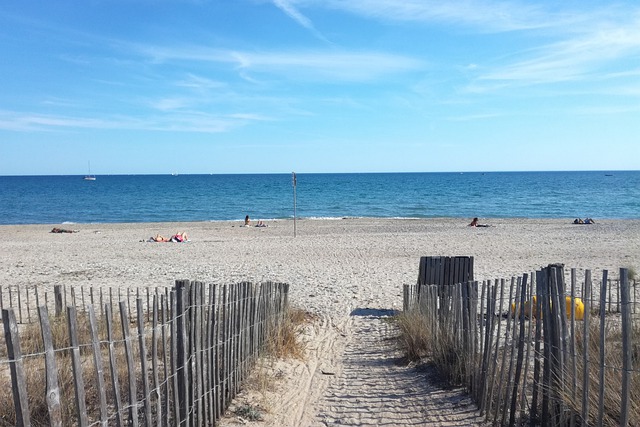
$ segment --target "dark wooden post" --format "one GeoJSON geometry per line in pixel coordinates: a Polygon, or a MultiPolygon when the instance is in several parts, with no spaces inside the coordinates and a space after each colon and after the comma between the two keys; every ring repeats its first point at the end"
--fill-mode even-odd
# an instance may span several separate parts
{"type": "Polygon", "coordinates": [[[516,419],[516,413],[518,393],[517,393],[522,371],[525,335],[525,315],[524,304],[527,294],[527,285],[528,275],[524,274],[522,278],[522,282],[520,290],[520,295],[519,302],[516,303],[516,307],[520,310],[514,315],[518,317],[518,323],[519,327],[517,347],[517,358],[515,375],[510,412],[510,418],[509,425],[515,425],[516,419]]]}
{"type": "Polygon", "coordinates": [[[188,373],[189,349],[189,316],[187,304],[189,295],[190,284],[188,280],[178,280],[175,285],[176,291],[176,311],[175,316],[177,329],[176,342],[177,347],[176,350],[176,369],[178,384],[178,397],[180,425],[189,425],[189,389],[188,391],[189,377],[188,373]]]}
{"type": "Polygon", "coordinates": [[[62,313],[63,309],[63,303],[62,286],[60,285],[54,285],[54,289],[55,311],[55,315],[59,317],[62,313]]]}
{"type": "Polygon", "coordinates": [[[632,331],[631,308],[630,306],[631,302],[628,275],[628,270],[624,268],[620,270],[620,282],[622,321],[623,349],[622,391],[622,396],[620,423],[621,426],[627,426],[629,422],[629,409],[630,393],[632,370],[632,331]]]}

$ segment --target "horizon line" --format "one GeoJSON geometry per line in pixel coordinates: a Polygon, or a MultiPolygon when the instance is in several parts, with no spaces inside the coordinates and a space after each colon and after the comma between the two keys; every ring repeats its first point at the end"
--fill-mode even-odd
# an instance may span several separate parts
{"type": "MultiPolygon", "coordinates": [[[[556,170],[471,170],[449,171],[377,171],[355,172],[298,172],[294,171],[290,172],[227,172],[207,173],[203,172],[185,173],[115,173],[91,174],[94,176],[169,176],[228,175],[289,175],[293,173],[305,175],[331,175],[354,174],[449,174],[480,173],[547,173],[570,172],[640,172],[640,170],[630,169],[592,169],[556,170]]],[[[0,175],[0,177],[81,177],[87,175],[84,173],[71,173],[69,174],[14,174],[0,175]]]]}

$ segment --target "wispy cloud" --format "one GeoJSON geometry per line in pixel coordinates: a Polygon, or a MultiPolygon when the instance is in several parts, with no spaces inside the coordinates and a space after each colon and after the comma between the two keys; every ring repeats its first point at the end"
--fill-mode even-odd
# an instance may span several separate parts
{"type": "Polygon", "coordinates": [[[358,81],[366,81],[375,80],[389,75],[414,71],[421,68],[425,65],[422,61],[410,57],[392,54],[376,52],[342,52],[338,53],[328,52],[271,52],[273,53],[253,54],[247,57],[249,62],[244,64],[243,68],[250,68],[255,71],[286,74],[292,78],[298,76],[302,79],[323,77],[330,77],[337,80],[358,81]]]}
{"type": "Polygon", "coordinates": [[[572,82],[588,82],[621,79],[628,68],[628,59],[640,55],[640,7],[633,4],[599,4],[587,6],[555,5],[517,1],[465,0],[451,2],[432,0],[407,0],[400,2],[393,0],[287,0],[301,11],[307,8],[327,8],[386,23],[415,23],[419,25],[439,25],[464,33],[512,32],[517,31],[527,35],[526,39],[515,40],[507,39],[504,46],[507,55],[500,57],[487,57],[485,62],[480,61],[465,69],[465,78],[471,79],[464,92],[479,94],[502,91],[515,87],[572,82]]]}
{"type": "Polygon", "coordinates": [[[193,74],[189,73],[185,78],[181,80],[176,83],[177,86],[192,89],[198,91],[205,91],[207,90],[223,88],[228,85],[224,82],[214,80],[193,74]]]}
{"type": "Polygon", "coordinates": [[[310,19],[309,19],[301,13],[295,7],[289,0],[273,0],[274,5],[284,12],[286,14],[300,25],[310,31],[313,35],[319,39],[325,41],[329,42],[314,26],[310,19]]]}
{"type": "Polygon", "coordinates": [[[19,132],[72,132],[87,129],[97,130],[120,129],[155,131],[165,131],[207,133],[223,133],[244,126],[252,122],[273,120],[270,117],[253,113],[238,113],[222,115],[193,111],[183,111],[175,114],[150,116],[141,118],[116,116],[98,119],[79,117],[48,115],[26,112],[0,111],[0,130],[19,132]]]}
{"type": "Polygon", "coordinates": [[[102,119],[85,118],[27,113],[8,111],[0,111],[0,129],[12,131],[50,131],[64,128],[69,129],[73,128],[80,129],[95,128],[103,129],[116,127],[116,124],[102,119]]]}
{"type": "Polygon", "coordinates": [[[503,113],[486,113],[482,114],[475,114],[455,116],[446,117],[445,119],[453,122],[457,122],[480,121],[488,119],[492,119],[500,117],[503,117],[507,114],[503,113]]]}
{"type": "Polygon", "coordinates": [[[155,100],[150,103],[151,108],[162,111],[172,111],[181,109],[192,106],[194,104],[191,100],[184,98],[161,98],[163,99],[155,100]]]}
{"type": "Polygon", "coordinates": [[[270,73],[276,75],[285,75],[290,79],[303,81],[330,78],[336,81],[371,81],[394,74],[415,71],[425,67],[424,61],[412,57],[382,52],[360,52],[346,51],[342,52],[328,51],[275,51],[257,52],[217,49],[197,45],[185,46],[161,46],[137,45],[132,48],[150,60],[156,62],[192,61],[197,62],[226,63],[235,67],[239,72],[270,73]]]}
{"type": "Polygon", "coordinates": [[[625,26],[600,26],[587,33],[579,34],[561,41],[545,45],[525,53],[529,58],[507,64],[502,64],[499,68],[485,72],[479,76],[479,80],[491,81],[512,84],[536,84],[611,78],[624,76],[628,58],[640,56],[640,34],[637,30],[640,26],[640,19],[625,26]]]}
{"type": "Polygon", "coordinates": [[[419,22],[452,25],[469,26],[485,31],[500,32],[526,29],[545,28],[559,24],[558,20],[567,21],[574,19],[569,15],[556,15],[554,20],[549,20],[549,16],[542,7],[528,2],[476,0],[442,1],[438,0],[406,0],[402,1],[392,0],[289,0],[301,7],[316,7],[340,10],[364,17],[387,22],[419,22]]]}

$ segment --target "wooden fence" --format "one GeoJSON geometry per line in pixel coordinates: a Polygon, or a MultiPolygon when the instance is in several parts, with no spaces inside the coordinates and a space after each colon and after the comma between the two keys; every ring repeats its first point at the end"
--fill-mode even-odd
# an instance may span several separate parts
{"type": "MultiPolygon", "coordinates": [[[[148,292],[145,297],[136,298],[132,308],[125,298],[115,303],[103,299],[98,311],[91,302],[84,309],[69,304],[58,316],[50,314],[47,305],[39,305],[37,319],[32,316],[33,323],[19,325],[14,309],[5,307],[2,312],[6,353],[0,351],[0,368],[6,387],[0,387],[1,410],[0,425],[35,426],[139,426],[193,426],[214,425],[226,409],[263,349],[268,336],[281,322],[287,306],[288,285],[280,283],[242,283],[231,285],[206,285],[200,282],[177,281],[175,287],[165,292],[148,292]]],[[[64,293],[56,293],[57,301],[64,293]]]]}
{"type": "Polygon", "coordinates": [[[158,298],[160,294],[164,294],[167,301],[172,287],[167,286],[157,287],[138,287],[130,286],[106,287],[53,285],[45,286],[32,285],[22,286],[0,284],[0,311],[6,308],[13,309],[16,315],[16,321],[20,324],[28,324],[38,321],[38,307],[46,306],[50,311],[55,310],[56,315],[60,315],[66,306],[73,305],[85,313],[89,305],[99,308],[100,315],[104,315],[106,304],[110,305],[112,311],[118,306],[120,301],[126,301],[130,318],[135,315],[136,300],[142,299],[146,315],[151,316],[151,303],[154,296],[158,298]]]}
{"type": "Polygon", "coordinates": [[[452,257],[442,256],[425,256],[420,258],[419,271],[417,285],[438,285],[447,286],[474,280],[474,258],[469,256],[456,256],[452,257]]]}
{"type": "Polygon", "coordinates": [[[575,268],[566,276],[563,265],[551,265],[539,271],[509,280],[458,283],[450,286],[428,285],[404,286],[404,312],[418,313],[433,342],[429,347],[437,349],[434,358],[444,371],[456,374],[449,376],[465,386],[488,421],[494,425],[599,426],[640,425],[640,371],[632,367],[640,356],[640,330],[636,313],[636,283],[629,283],[627,270],[622,268],[618,279],[611,280],[606,269],[598,283],[593,283],[590,270],[586,271],[583,279],[579,280],[575,268]]]}

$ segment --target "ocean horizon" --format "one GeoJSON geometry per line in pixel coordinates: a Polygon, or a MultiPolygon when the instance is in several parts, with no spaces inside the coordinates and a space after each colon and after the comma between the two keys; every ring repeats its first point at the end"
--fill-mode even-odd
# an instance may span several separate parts
{"type": "MultiPolygon", "coordinates": [[[[554,172],[453,172],[375,173],[298,173],[295,191],[295,216],[299,218],[430,218],[443,217],[466,218],[559,218],[640,219],[640,171],[558,171],[554,172]]],[[[97,175],[95,181],[86,181],[79,175],[33,176],[0,176],[0,224],[122,223],[127,222],[185,222],[242,220],[246,214],[253,219],[289,219],[294,217],[294,187],[290,174],[97,175]]]]}

